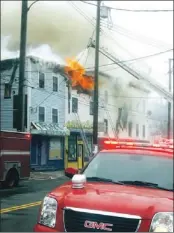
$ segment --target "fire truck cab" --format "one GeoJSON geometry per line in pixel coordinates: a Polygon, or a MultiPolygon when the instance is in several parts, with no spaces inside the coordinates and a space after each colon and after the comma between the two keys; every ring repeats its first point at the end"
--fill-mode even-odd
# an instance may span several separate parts
{"type": "Polygon", "coordinates": [[[11,188],[17,186],[20,180],[28,179],[30,176],[30,134],[26,133],[16,132],[4,131],[0,131],[0,181],[2,185],[3,186],[11,188]]]}

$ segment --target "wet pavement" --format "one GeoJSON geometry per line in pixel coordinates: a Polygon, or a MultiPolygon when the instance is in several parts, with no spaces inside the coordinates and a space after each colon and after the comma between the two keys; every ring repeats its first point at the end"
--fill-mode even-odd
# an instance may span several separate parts
{"type": "Polygon", "coordinates": [[[0,220],[0,231],[7,232],[33,232],[33,227],[36,222],[39,208],[39,203],[49,191],[58,186],[59,186],[69,179],[62,176],[54,179],[36,180],[31,180],[27,181],[22,184],[17,188],[11,189],[0,190],[0,207],[1,211],[0,220]]]}

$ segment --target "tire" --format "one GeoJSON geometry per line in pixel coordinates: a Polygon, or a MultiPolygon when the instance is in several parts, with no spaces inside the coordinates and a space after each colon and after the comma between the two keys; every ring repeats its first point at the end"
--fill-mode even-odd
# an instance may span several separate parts
{"type": "Polygon", "coordinates": [[[5,182],[5,187],[10,188],[17,187],[19,183],[19,175],[16,169],[10,169],[8,173],[7,174],[5,182]]]}

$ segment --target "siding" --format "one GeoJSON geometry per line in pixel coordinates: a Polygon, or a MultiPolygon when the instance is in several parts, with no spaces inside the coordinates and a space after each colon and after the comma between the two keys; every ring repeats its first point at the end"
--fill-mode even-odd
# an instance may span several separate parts
{"type": "MultiPolygon", "coordinates": [[[[30,121],[38,122],[38,107],[41,106],[45,107],[46,114],[45,123],[52,123],[52,108],[58,109],[59,113],[59,123],[61,127],[65,125],[65,89],[66,85],[63,77],[59,74],[53,74],[51,69],[48,68],[48,65],[43,66],[44,62],[42,62],[42,65],[33,64],[30,60],[30,58],[26,58],[26,74],[25,72],[26,83],[25,81],[26,86],[25,93],[28,94],[28,130],[30,130],[30,121]],[[39,80],[38,76],[40,70],[45,73],[45,89],[39,89],[39,80]],[[59,92],[53,92],[52,87],[52,77],[53,75],[58,77],[59,87],[59,92]]],[[[0,106],[1,112],[0,110],[1,130],[16,130],[13,127],[13,94],[11,99],[4,99],[4,86],[5,82],[9,82],[10,76],[12,72],[12,68],[11,70],[7,70],[1,73],[2,82],[1,80],[0,91],[1,99],[0,106]]],[[[17,69],[16,78],[13,84],[12,89],[12,93],[17,94],[18,94],[18,85],[19,69],[17,69]]]]}
{"type": "MultiPolygon", "coordinates": [[[[1,99],[0,104],[0,113],[1,129],[4,130],[15,130],[15,131],[17,130],[13,128],[13,95],[19,94],[18,93],[18,87],[19,67],[16,72],[16,76],[12,87],[11,98],[9,99],[4,99],[4,89],[5,83],[8,83],[10,79],[10,77],[12,73],[12,68],[11,70],[7,70],[3,72],[1,72],[1,77],[0,94],[1,99]]],[[[26,73],[26,79],[27,77],[27,71],[26,73]]],[[[27,65],[26,66],[27,68],[27,65]]],[[[26,89],[25,90],[26,92],[26,89]]]]}
{"type": "Polygon", "coordinates": [[[30,70],[28,79],[29,81],[29,87],[28,87],[30,90],[31,100],[29,108],[30,114],[30,122],[38,122],[38,112],[39,106],[41,106],[45,108],[45,122],[48,123],[52,123],[52,108],[54,108],[58,109],[59,119],[59,123],[61,127],[64,126],[65,122],[65,87],[66,85],[63,77],[59,74],[54,74],[50,69],[34,64],[30,61],[30,65],[29,66],[31,70],[30,70]],[[39,88],[39,71],[45,73],[45,88],[43,89],[39,88]],[[54,76],[58,77],[58,81],[59,87],[58,92],[53,92],[52,87],[52,77],[54,76]]]}

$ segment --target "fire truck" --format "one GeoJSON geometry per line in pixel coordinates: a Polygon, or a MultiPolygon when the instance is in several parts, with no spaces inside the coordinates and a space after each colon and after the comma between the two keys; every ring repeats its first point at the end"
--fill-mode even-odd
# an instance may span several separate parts
{"type": "Polygon", "coordinates": [[[20,180],[24,180],[29,178],[30,176],[30,141],[31,136],[27,133],[17,132],[4,131],[0,131],[0,182],[2,185],[2,187],[6,187],[11,188],[17,186],[20,180]]]}

